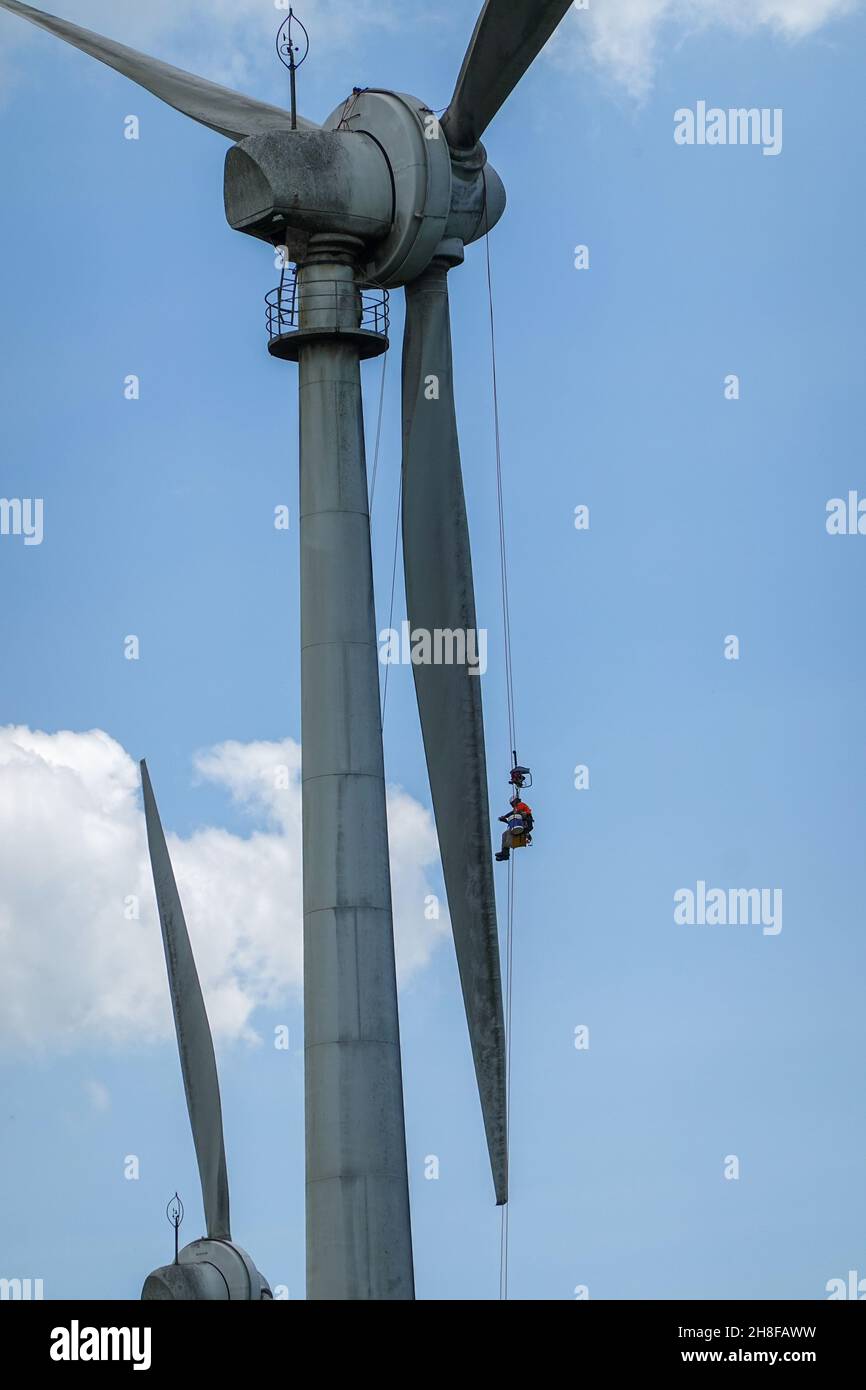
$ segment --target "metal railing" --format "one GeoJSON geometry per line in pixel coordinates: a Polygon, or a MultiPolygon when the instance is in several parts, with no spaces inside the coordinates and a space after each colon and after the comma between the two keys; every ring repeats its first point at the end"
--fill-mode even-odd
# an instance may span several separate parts
{"type": "MultiPolygon", "coordinates": [[[[319,280],[306,285],[301,294],[296,269],[292,267],[284,272],[279,286],[265,296],[267,327],[270,341],[315,325],[316,320],[323,311],[333,309],[335,324],[345,317],[355,293],[351,284],[344,280],[319,280]]],[[[385,288],[368,288],[360,291],[360,321],[353,326],[381,336],[387,336],[389,327],[389,294],[385,288]]]]}

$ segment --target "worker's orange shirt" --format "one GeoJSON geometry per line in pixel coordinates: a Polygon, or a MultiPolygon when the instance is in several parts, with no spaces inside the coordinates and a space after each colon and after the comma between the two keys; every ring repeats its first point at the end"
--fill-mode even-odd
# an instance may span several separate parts
{"type": "Polygon", "coordinates": [[[525,803],[521,801],[512,810],[528,815],[532,815],[530,807],[525,803]]]}

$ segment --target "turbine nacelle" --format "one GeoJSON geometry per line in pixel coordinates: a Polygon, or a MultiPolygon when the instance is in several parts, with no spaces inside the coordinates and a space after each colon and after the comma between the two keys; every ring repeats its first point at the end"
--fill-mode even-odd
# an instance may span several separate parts
{"type": "Polygon", "coordinates": [[[273,1296],[268,1284],[247,1253],[233,1242],[205,1239],[196,1240],[181,1250],[175,1263],[156,1269],[145,1281],[141,1296],[143,1301],[254,1301],[271,1300],[273,1296]]]}
{"type": "Polygon", "coordinates": [[[174,1264],[159,1269],[147,1277],[141,1294],[144,1300],[207,1300],[254,1301],[272,1297],[269,1287],[245,1251],[230,1238],[230,1208],[219,1087],[211,1032],[181,903],[146,762],[141,762],[141,774],[147,836],[185,1093],[202,1188],[207,1237],[191,1243],[180,1251],[174,1264]]]}
{"type": "Polygon", "coordinates": [[[487,233],[499,220],[505,208],[505,189],[480,144],[469,153],[451,152],[434,114],[417,99],[402,94],[369,89],[355,94],[332,113],[322,130],[300,131],[272,130],[243,140],[228,151],[225,169],[225,209],[231,227],[276,245],[285,243],[293,260],[302,260],[310,235],[332,232],[357,236],[366,246],[365,279],[390,288],[408,283],[427,267],[444,240],[451,259],[462,259],[462,247],[487,233]]]}
{"type": "Polygon", "coordinates": [[[349,136],[322,130],[272,131],[243,140],[228,151],[225,169],[225,206],[227,219],[232,228],[276,244],[294,243],[302,245],[310,234],[332,232],[356,236],[366,241],[380,240],[391,227],[393,202],[391,178],[386,158],[372,139],[362,134],[349,136]]]}

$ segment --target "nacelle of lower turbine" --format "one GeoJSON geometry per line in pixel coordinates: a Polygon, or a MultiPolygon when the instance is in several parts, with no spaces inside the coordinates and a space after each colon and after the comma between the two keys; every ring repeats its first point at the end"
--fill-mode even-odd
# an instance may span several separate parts
{"type": "Polygon", "coordinates": [[[367,242],[381,239],[389,230],[394,216],[394,198],[388,161],[374,140],[360,132],[323,130],[277,130],[247,138],[228,150],[225,167],[224,194],[227,220],[232,227],[274,244],[291,244],[314,233],[334,232],[353,235],[367,242]]]}
{"type": "Polygon", "coordinates": [[[270,1287],[245,1251],[233,1242],[202,1239],[192,1243],[180,1251],[177,1262],[154,1271],[145,1281],[141,1297],[143,1301],[259,1301],[273,1299],[270,1287]]]}

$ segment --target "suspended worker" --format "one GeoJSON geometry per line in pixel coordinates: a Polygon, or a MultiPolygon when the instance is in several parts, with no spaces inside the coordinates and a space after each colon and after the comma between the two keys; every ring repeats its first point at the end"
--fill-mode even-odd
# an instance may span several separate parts
{"type": "Polygon", "coordinates": [[[507,826],[503,834],[501,850],[494,856],[500,862],[509,860],[511,848],[524,847],[531,842],[531,834],[534,824],[531,808],[517,794],[510,800],[511,812],[498,818],[507,826]]]}

